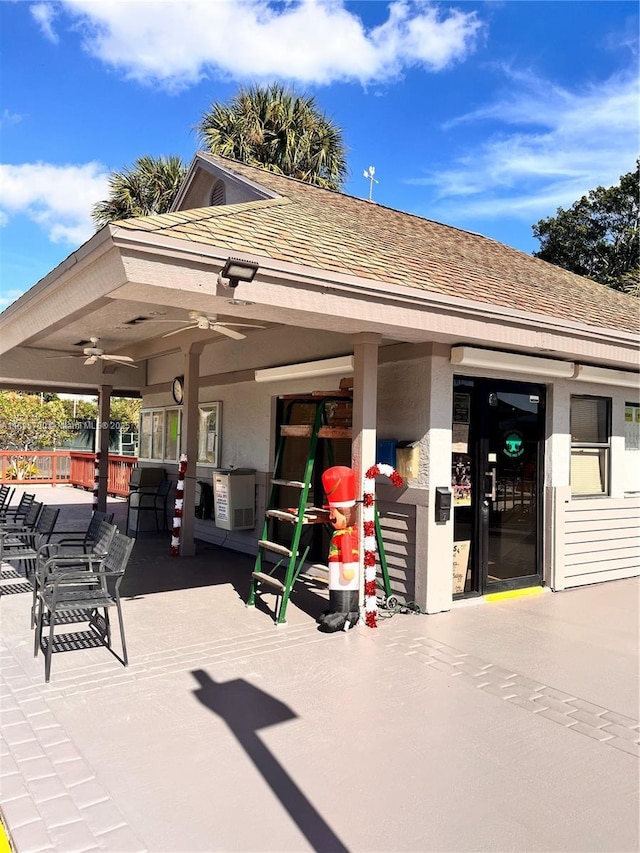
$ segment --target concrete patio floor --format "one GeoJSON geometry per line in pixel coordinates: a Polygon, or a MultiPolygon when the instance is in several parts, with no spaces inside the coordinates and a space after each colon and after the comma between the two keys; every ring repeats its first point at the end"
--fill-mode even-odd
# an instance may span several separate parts
{"type": "MultiPolygon", "coordinates": [[[[318,632],[315,618],[325,607],[325,592],[302,587],[293,595],[286,626],[276,627],[265,607],[245,608],[253,558],[202,543],[195,558],[170,558],[168,536],[144,535],[138,540],[122,586],[124,616],[130,664],[126,669],[104,646],[54,654],[51,683],[45,685],[43,656],[35,659],[29,622],[30,594],[7,571],[0,588],[1,723],[0,784],[2,817],[16,853],[89,851],[172,853],[263,851],[425,851],[637,851],[639,847],[639,585],[637,579],[468,606],[437,615],[394,614],[376,628],[329,635],[318,632]]],[[[66,487],[36,487],[37,498],[62,507],[61,524],[76,527],[90,518],[91,494],[66,487]]],[[[123,529],[126,510],[124,501],[108,501],[123,529]]]]}

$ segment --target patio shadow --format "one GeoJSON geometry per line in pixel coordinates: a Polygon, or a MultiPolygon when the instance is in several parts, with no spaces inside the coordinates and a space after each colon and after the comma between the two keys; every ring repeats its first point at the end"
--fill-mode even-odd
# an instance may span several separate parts
{"type": "Polygon", "coordinates": [[[325,853],[347,853],[348,849],[337,836],[290,776],[257,735],[259,729],[297,719],[297,715],[286,705],[257,687],[242,679],[220,683],[215,681],[204,670],[194,670],[193,674],[200,686],[194,692],[197,699],[224,721],[313,849],[325,853]]]}
{"type": "MultiPolygon", "coordinates": [[[[244,606],[247,600],[256,557],[198,541],[196,555],[189,557],[171,557],[169,541],[166,535],[148,535],[137,540],[121,587],[122,598],[133,599],[156,593],[220,585],[229,585],[244,606]]],[[[327,608],[327,593],[324,587],[299,579],[292,591],[291,603],[300,610],[315,619],[327,608]]],[[[256,609],[273,616],[273,594],[257,597],[256,609]]]]}

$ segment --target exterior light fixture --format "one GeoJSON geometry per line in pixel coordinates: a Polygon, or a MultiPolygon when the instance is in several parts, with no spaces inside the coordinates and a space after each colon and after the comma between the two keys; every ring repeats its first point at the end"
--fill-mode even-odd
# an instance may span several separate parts
{"type": "Polygon", "coordinates": [[[254,261],[243,259],[230,257],[227,260],[218,277],[218,283],[226,287],[236,288],[240,281],[247,282],[251,282],[254,278],[259,267],[258,263],[254,261]]]}

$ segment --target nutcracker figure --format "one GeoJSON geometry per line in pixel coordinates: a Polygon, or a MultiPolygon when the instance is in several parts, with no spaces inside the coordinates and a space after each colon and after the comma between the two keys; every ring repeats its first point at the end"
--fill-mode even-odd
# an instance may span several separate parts
{"type": "Polygon", "coordinates": [[[359,589],[360,585],[356,496],[356,476],[353,470],[344,466],[335,466],[326,470],[322,476],[323,485],[329,504],[331,522],[334,529],[330,544],[328,560],[329,578],[329,609],[319,619],[319,629],[324,632],[347,631],[359,621],[359,589]]]}

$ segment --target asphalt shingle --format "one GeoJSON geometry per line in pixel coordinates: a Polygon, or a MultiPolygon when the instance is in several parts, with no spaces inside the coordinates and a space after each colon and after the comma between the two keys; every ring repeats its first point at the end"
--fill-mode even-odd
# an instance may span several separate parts
{"type": "Polygon", "coordinates": [[[640,332],[640,302],[632,297],[552,265],[486,237],[340,193],[326,190],[246,164],[202,153],[197,156],[278,194],[277,198],[190,210],[120,221],[118,227],[149,232],[159,232],[178,239],[235,248],[287,262],[409,287],[626,332],[640,332]]]}

